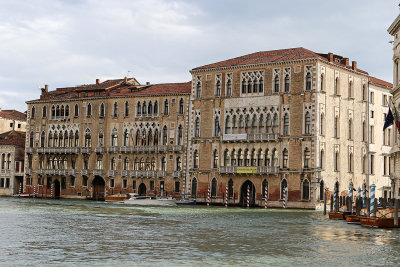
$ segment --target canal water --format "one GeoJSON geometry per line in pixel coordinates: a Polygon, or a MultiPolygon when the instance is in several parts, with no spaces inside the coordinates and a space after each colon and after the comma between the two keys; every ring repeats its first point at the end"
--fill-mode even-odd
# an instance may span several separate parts
{"type": "Polygon", "coordinates": [[[246,209],[202,206],[162,208],[158,207],[137,207],[89,201],[0,198],[0,266],[47,266],[51,265],[72,266],[215,266],[305,266],[400,266],[400,230],[386,230],[366,228],[328,219],[319,211],[246,209]]]}

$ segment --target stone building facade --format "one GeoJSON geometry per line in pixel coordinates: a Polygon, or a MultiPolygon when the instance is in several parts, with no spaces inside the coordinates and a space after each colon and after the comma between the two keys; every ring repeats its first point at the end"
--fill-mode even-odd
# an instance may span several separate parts
{"type": "Polygon", "coordinates": [[[0,109],[0,133],[4,133],[10,131],[25,131],[26,127],[26,114],[23,113],[15,110],[4,110],[0,109]]]}
{"type": "Polygon", "coordinates": [[[47,85],[42,91],[40,99],[28,102],[28,117],[26,147],[27,156],[25,192],[32,192],[35,186],[38,194],[66,198],[86,198],[103,199],[108,195],[132,193],[160,195],[181,195],[185,184],[186,151],[187,145],[188,109],[190,94],[190,83],[160,84],[153,85],[149,84],[141,85],[133,78],[119,80],[111,80],[100,83],[69,88],[60,88],[49,92],[47,85]]]}
{"type": "Polygon", "coordinates": [[[20,187],[22,191],[24,172],[24,158],[25,136],[25,132],[13,131],[2,133],[0,135],[0,196],[11,196],[19,193],[20,187]]]}
{"type": "MultiPolygon", "coordinates": [[[[392,90],[393,98],[393,103],[396,107],[399,112],[400,108],[400,16],[399,14],[388,29],[388,33],[393,37],[393,59],[393,86],[392,90]]],[[[394,143],[392,147],[391,154],[391,160],[394,170],[391,175],[391,185],[394,192],[394,197],[399,199],[400,195],[400,151],[399,144],[400,146],[399,134],[397,130],[394,130],[394,143]]]]}
{"type": "Polygon", "coordinates": [[[315,208],[323,198],[324,189],[328,189],[328,196],[335,190],[342,196],[348,195],[349,186],[356,188],[369,183],[370,177],[387,187],[389,170],[384,176],[381,170],[383,157],[388,161],[389,144],[383,145],[382,140],[383,115],[388,109],[387,105],[382,105],[377,99],[390,98],[391,84],[369,76],[367,72],[358,69],[356,61],[349,65],[349,59],[333,54],[318,54],[303,48],[259,52],[191,69],[192,83],[191,117],[189,161],[191,194],[204,202],[210,190],[211,202],[224,203],[227,194],[229,203],[243,205],[247,198],[248,188],[250,192],[250,203],[263,206],[266,186],[269,206],[281,207],[283,200],[283,188],[288,187],[288,207],[299,208],[315,208]],[[368,98],[372,95],[377,103],[368,98]]]}

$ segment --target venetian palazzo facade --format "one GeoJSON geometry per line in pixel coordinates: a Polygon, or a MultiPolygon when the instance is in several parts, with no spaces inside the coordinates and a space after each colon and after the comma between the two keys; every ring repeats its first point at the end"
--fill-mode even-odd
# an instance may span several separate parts
{"type": "Polygon", "coordinates": [[[390,194],[390,164],[389,155],[391,143],[392,127],[382,132],[385,115],[388,111],[391,84],[370,76],[347,58],[332,54],[319,54],[303,48],[259,52],[191,69],[192,87],[190,107],[190,125],[189,170],[191,195],[201,201],[207,201],[208,191],[212,203],[224,203],[227,195],[229,204],[244,205],[250,190],[250,204],[264,205],[265,192],[267,187],[268,206],[281,207],[283,203],[283,188],[288,187],[288,208],[315,208],[323,198],[325,188],[329,196],[335,189],[340,196],[347,196],[350,188],[367,187],[372,181],[378,185],[377,197],[390,194]]]}
{"type": "Polygon", "coordinates": [[[86,198],[103,199],[108,195],[131,193],[161,195],[180,195],[185,189],[185,180],[188,116],[188,108],[190,96],[190,83],[160,84],[153,84],[140,85],[133,77],[119,80],[109,80],[101,83],[98,79],[95,84],[66,88],[59,88],[53,91],[48,91],[48,87],[43,88],[40,99],[27,102],[28,106],[26,149],[26,167],[25,192],[48,196],[67,198],[86,198]]]}

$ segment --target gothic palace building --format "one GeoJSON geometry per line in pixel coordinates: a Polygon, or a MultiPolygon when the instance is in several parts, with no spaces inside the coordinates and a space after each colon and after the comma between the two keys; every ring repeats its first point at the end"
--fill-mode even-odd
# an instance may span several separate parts
{"type": "Polygon", "coordinates": [[[288,187],[288,208],[315,208],[323,198],[324,189],[330,194],[335,190],[342,196],[348,195],[349,188],[367,187],[372,183],[377,184],[377,196],[390,196],[392,191],[390,184],[390,151],[392,143],[392,126],[382,131],[391,96],[391,84],[372,77],[347,58],[332,54],[319,54],[303,48],[259,52],[191,69],[192,83],[142,85],[132,78],[128,78],[69,88],[60,88],[49,92],[47,87],[43,88],[40,99],[28,101],[25,191],[32,191],[35,184],[41,194],[48,194],[53,186],[56,195],[65,198],[102,198],[106,195],[133,192],[140,194],[171,195],[178,197],[185,193],[193,196],[200,202],[206,202],[209,190],[211,204],[224,203],[227,194],[229,205],[244,205],[249,187],[251,204],[263,206],[266,187],[269,207],[282,207],[283,188],[288,187]]]}

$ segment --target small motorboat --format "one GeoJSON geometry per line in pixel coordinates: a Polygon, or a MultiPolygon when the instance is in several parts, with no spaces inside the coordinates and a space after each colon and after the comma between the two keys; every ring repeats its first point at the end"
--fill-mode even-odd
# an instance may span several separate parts
{"type": "Polygon", "coordinates": [[[179,205],[196,205],[196,199],[183,199],[176,201],[176,204],[179,205]]]}
{"type": "Polygon", "coordinates": [[[351,212],[343,211],[344,212],[340,211],[339,211],[337,212],[329,212],[329,219],[343,220],[347,217],[345,216],[351,215],[351,212]]]}
{"type": "Polygon", "coordinates": [[[360,222],[362,226],[366,226],[380,228],[393,228],[394,226],[394,218],[390,218],[374,217],[361,217],[360,220],[360,222]]]}
{"type": "Polygon", "coordinates": [[[131,205],[146,206],[176,206],[176,200],[172,199],[172,197],[158,198],[154,196],[141,196],[133,195],[128,199],[127,199],[120,203],[131,205]]]}
{"type": "Polygon", "coordinates": [[[353,215],[350,215],[346,216],[346,222],[349,224],[360,224],[360,218],[363,216],[353,215]]]}

